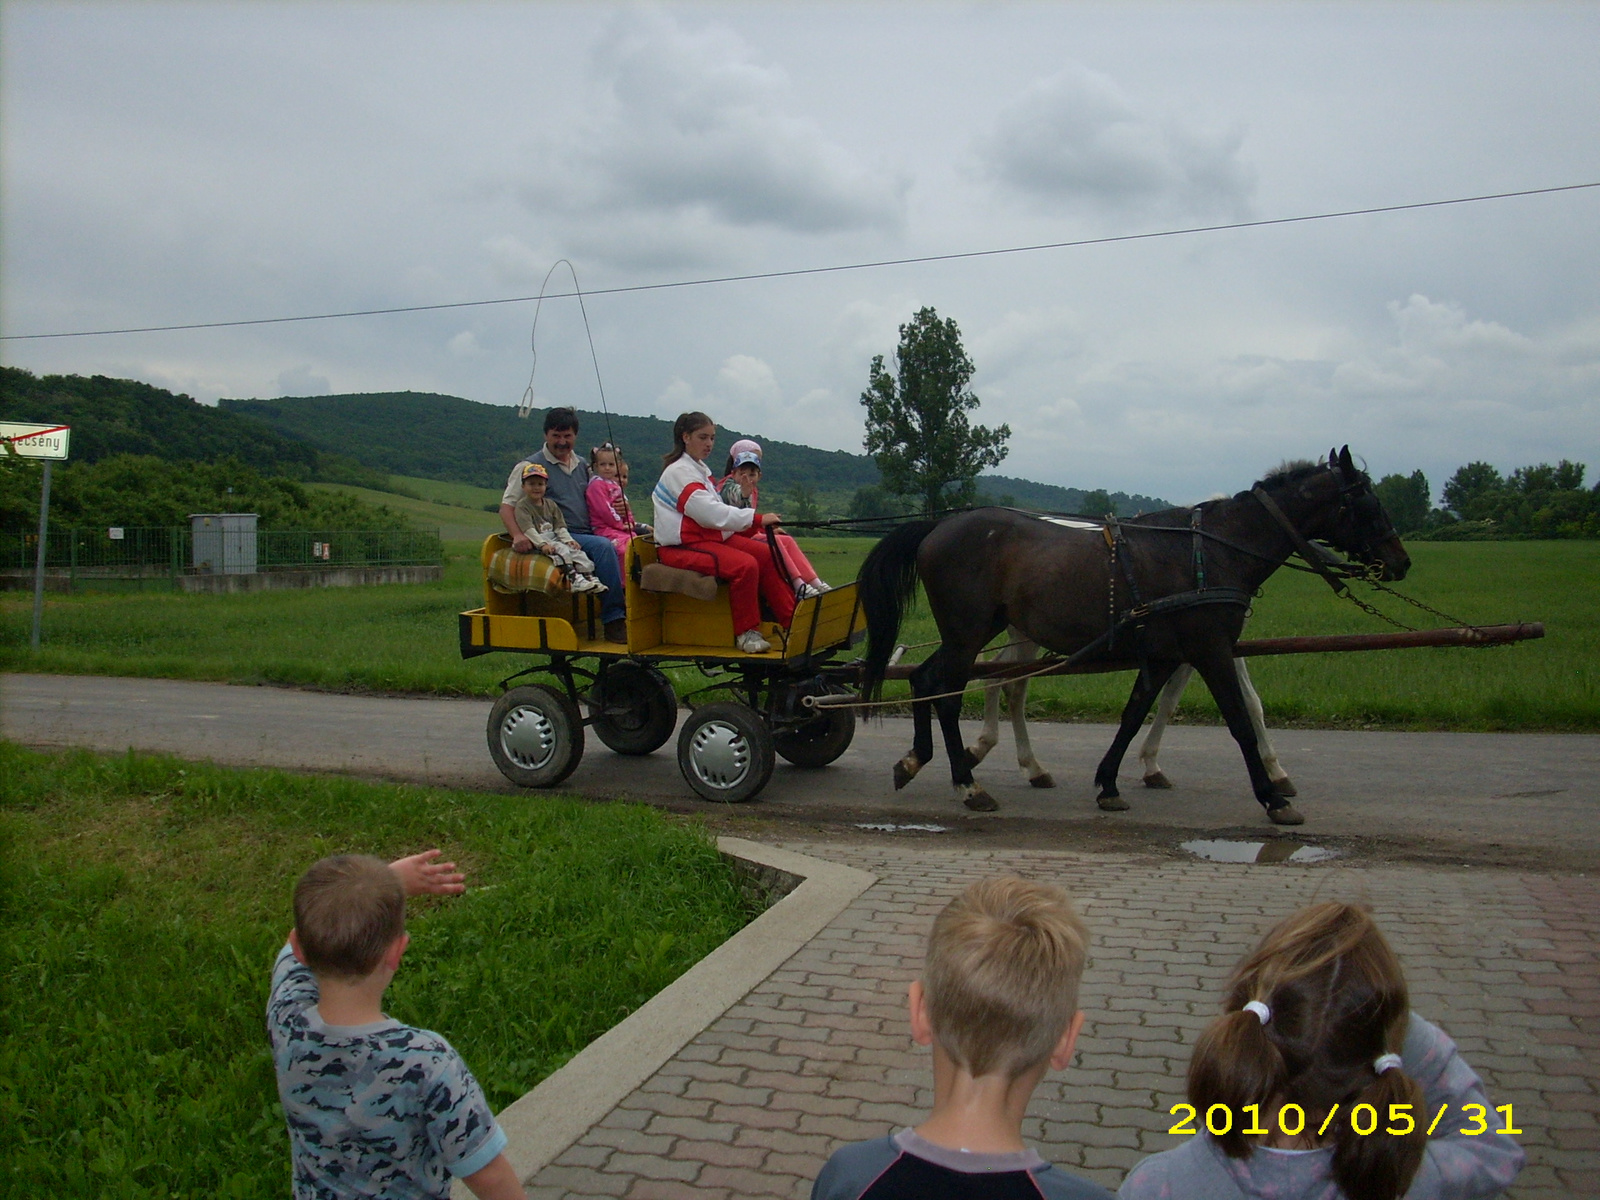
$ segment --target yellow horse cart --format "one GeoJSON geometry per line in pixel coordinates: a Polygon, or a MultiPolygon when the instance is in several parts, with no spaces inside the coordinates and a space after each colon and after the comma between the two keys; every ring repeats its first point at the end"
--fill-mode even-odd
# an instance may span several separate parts
{"type": "Polygon", "coordinates": [[[798,767],[825,767],[848,749],[856,725],[850,708],[809,707],[805,699],[845,691],[832,677],[851,677],[851,670],[832,660],[864,638],[854,583],[800,601],[789,629],[766,623],[761,632],[774,648],[758,655],[736,650],[727,584],[659,564],[653,542],[635,537],[622,565],[626,591],[626,646],[604,639],[599,596],[565,591],[504,591],[491,581],[491,564],[505,561],[510,539],[494,533],[483,543],[484,606],[459,614],[461,656],[467,658],[502,651],[533,656],[534,664],[506,678],[486,728],[490,754],[505,777],[522,787],[552,787],[568,777],[583,757],[586,725],[610,750],[623,755],[648,755],[667,743],[678,724],[679,696],[662,668],[695,668],[701,678],[685,697],[691,709],[677,733],[678,767],[692,790],[703,799],[739,802],[755,797],[769,781],[777,754],[798,767]],[[551,682],[510,684],[540,674],[551,682]]]}

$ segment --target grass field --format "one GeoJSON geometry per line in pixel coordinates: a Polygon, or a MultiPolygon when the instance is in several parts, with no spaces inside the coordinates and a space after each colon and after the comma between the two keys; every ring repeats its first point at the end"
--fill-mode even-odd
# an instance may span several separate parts
{"type": "Polygon", "coordinates": [[[469,871],[466,896],[412,900],[408,919],[412,942],[384,1005],[390,1016],[443,1033],[463,1054],[498,1111],[739,929],[754,914],[708,837],[649,808],[497,796],[223,769],[152,756],[29,752],[0,741],[0,984],[6,997],[0,1051],[0,1189],[10,1196],[115,1197],[276,1197],[289,1192],[287,1140],[262,1022],[270,967],[290,923],[290,890],[299,872],[324,854],[360,850],[390,859],[436,845],[469,871]]]}
{"type": "MultiPolygon", "coordinates": [[[[31,600],[14,592],[0,597],[0,670],[151,676],[280,684],[344,690],[487,696],[525,660],[508,654],[460,660],[455,613],[482,604],[476,541],[452,542],[444,580],[438,584],[214,596],[162,595],[63,597],[47,604],[44,645],[36,656],[27,647],[31,600]]],[[[1600,730],[1600,609],[1593,596],[1600,569],[1600,541],[1415,543],[1413,572],[1401,590],[1466,620],[1484,624],[1538,619],[1548,628],[1545,640],[1491,649],[1437,649],[1256,659],[1250,666],[1272,723],[1388,728],[1600,730]]],[[[1317,578],[1280,570],[1257,603],[1245,636],[1384,631],[1388,627],[1333,597],[1317,578]]],[[[1040,680],[1029,693],[1032,713],[1063,719],[1112,719],[1127,696],[1127,674],[1040,680]]],[[[865,539],[818,539],[805,544],[823,577],[838,583],[852,578],[871,543],[865,539]]],[[[1204,686],[1195,685],[1182,715],[1195,720],[1216,719],[1204,686]]],[[[915,644],[935,636],[924,609],[910,618],[900,640],[915,644]]],[[[1432,626],[1435,620],[1386,598],[1380,606],[1413,626],[1432,626]]]]}
{"type": "Polygon", "coordinates": [[[448,541],[480,538],[502,527],[497,514],[486,510],[484,506],[498,501],[501,493],[468,485],[399,476],[392,476],[393,485],[414,493],[422,499],[350,485],[318,483],[307,486],[351,495],[367,503],[384,505],[405,515],[423,529],[439,528],[441,537],[448,541]]]}

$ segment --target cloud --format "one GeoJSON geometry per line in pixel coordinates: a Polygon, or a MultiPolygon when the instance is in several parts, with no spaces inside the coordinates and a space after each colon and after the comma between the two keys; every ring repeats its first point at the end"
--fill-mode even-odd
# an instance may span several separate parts
{"type": "Polygon", "coordinates": [[[1002,110],[975,152],[985,174],[1005,189],[1047,207],[1077,203],[1101,209],[1246,217],[1256,174],[1240,157],[1244,134],[1237,128],[1219,132],[1204,130],[1176,116],[1159,116],[1143,112],[1106,76],[1075,65],[1036,83],[1002,110]]]}
{"type": "Polygon", "coordinates": [[[672,238],[675,225],[773,229],[802,234],[899,229],[905,220],[905,177],[858,161],[810,120],[786,112],[788,82],[781,69],[759,64],[746,43],[722,27],[689,32],[664,13],[645,11],[618,17],[594,50],[594,69],[601,89],[592,114],[566,137],[543,146],[519,190],[524,202],[537,212],[574,216],[648,214],[672,238]]]}
{"type": "Polygon", "coordinates": [[[332,389],[329,378],[314,373],[309,365],[303,364],[277,373],[275,384],[278,394],[284,396],[310,396],[331,394],[332,389]]]}
{"type": "Polygon", "coordinates": [[[452,356],[465,358],[477,356],[484,353],[478,342],[474,333],[470,331],[462,331],[450,338],[447,344],[448,351],[452,356]]]}

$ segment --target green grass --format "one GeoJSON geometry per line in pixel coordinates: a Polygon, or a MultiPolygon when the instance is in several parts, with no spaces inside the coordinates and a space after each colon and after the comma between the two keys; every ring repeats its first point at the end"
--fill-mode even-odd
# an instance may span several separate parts
{"type": "Polygon", "coordinates": [[[343,484],[315,483],[306,485],[311,488],[346,494],[371,504],[381,504],[408,517],[420,528],[439,528],[441,537],[448,541],[482,537],[502,527],[498,515],[485,510],[483,505],[499,501],[500,493],[463,484],[453,484],[395,476],[391,479],[395,485],[419,497],[343,484]]]}
{"type": "Polygon", "coordinates": [[[325,853],[358,851],[393,857],[437,845],[470,873],[466,896],[411,901],[409,951],[384,1004],[390,1016],[443,1033],[466,1059],[498,1111],[737,930],[753,913],[705,834],[642,807],[586,805],[557,797],[498,796],[214,768],[157,756],[30,752],[0,741],[0,980],[6,996],[0,1050],[0,1191],[13,1196],[151,1197],[280,1196],[289,1190],[287,1142],[263,1025],[269,968],[290,924],[290,890],[299,872],[325,853]]]}
{"type": "MultiPolygon", "coordinates": [[[[445,579],[437,584],[261,593],[241,596],[138,595],[53,598],[46,607],[44,645],[36,656],[27,646],[32,601],[23,593],[0,594],[0,669],[258,682],[344,690],[462,695],[493,695],[496,682],[527,664],[521,656],[495,654],[463,662],[458,655],[456,613],[482,604],[476,540],[450,543],[445,579]]],[[[1548,636],[1540,641],[1489,649],[1456,648],[1256,658],[1250,666],[1271,722],[1350,727],[1558,730],[1600,730],[1600,610],[1592,600],[1600,569],[1600,541],[1415,543],[1413,572],[1400,590],[1471,622],[1544,621],[1548,636]]],[[[1280,570],[1258,600],[1245,637],[1384,631],[1389,627],[1332,596],[1318,579],[1280,570]]],[[[1114,719],[1127,696],[1128,674],[1039,680],[1029,692],[1034,715],[1063,719],[1114,719]]],[[[869,539],[809,539],[805,549],[824,578],[837,583],[853,578],[871,543],[869,539]]],[[[1216,720],[1216,710],[1201,684],[1194,686],[1181,713],[1189,720],[1216,720]]],[[[935,638],[925,607],[910,617],[900,639],[911,644],[935,638]]],[[[1444,623],[1385,597],[1380,605],[1413,626],[1444,623]]]]}

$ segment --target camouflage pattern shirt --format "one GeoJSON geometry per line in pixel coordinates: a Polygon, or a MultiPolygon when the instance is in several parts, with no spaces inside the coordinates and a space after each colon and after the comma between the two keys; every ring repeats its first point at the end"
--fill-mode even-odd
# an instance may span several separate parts
{"type": "Polygon", "coordinates": [[[274,964],[267,1018],[279,1090],[291,1140],[293,1195],[299,1200],[342,1200],[347,1197],[424,1198],[448,1198],[452,1177],[471,1175],[488,1165],[506,1146],[506,1137],[492,1117],[483,1093],[462,1059],[440,1035],[387,1019],[361,1026],[329,1026],[320,1019],[316,980],[285,945],[274,964]]]}

